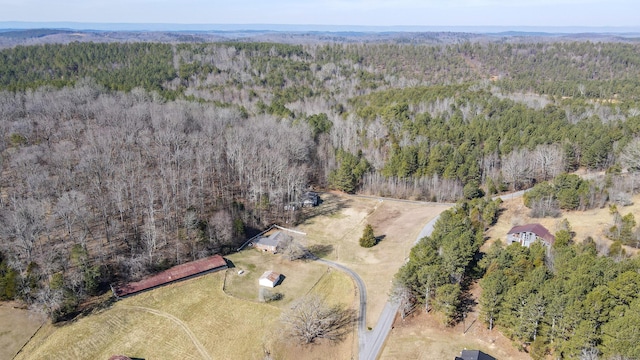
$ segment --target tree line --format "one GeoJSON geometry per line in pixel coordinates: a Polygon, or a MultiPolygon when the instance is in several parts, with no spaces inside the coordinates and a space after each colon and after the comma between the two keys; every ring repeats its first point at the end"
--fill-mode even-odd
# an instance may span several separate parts
{"type": "Polygon", "coordinates": [[[499,241],[495,243],[479,265],[486,272],[480,283],[483,291],[479,300],[482,319],[490,329],[497,326],[523,349],[527,349],[534,359],[542,359],[551,354],[558,358],[586,358],[631,359],[640,357],[638,346],[640,299],[637,294],[640,287],[639,263],[637,258],[620,257],[615,251],[610,251],[609,256],[599,256],[595,242],[589,238],[578,244],[574,244],[569,230],[561,230],[556,235],[556,242],[551,249],[546,249],[539,243],[527,248],[517,244],[503,247],[499,241]]]}
{"type": "MultiPolygon", "coordinates": [[[[609,197],[628,198],[637,188],[618,173],[639,170],[640,110],[636,107],[637,44],[552,43],[539,44],[488,44],[424,45],[370,44],[298,45],[258,43],[163,44],[131,43],[22,46],[0,50],[0,145],[2,172],[1,191],[2,251],[0,293],[47,305],[49,313],[71,308],[89,294],[100,292],[111,279],[130,279],[212,253],[231,251],[247,232],[273,221],[299,222],[302,212],[287,210],[311,184],[345,191],[449,202],[533,186],[580,167],[610,171],[608,183],[578,184],[566,177],[566,191],[544,195],[562,206],[594,206],[609,197]]],[[[469,265],[460,259],[435,259],[456,276],[443,282],[447,295],[455,294],[469,265]]],[[[468,223],[458,218],[467,254],[474,254],[481,227],[466,230],[468,223]]],[[[475,204],[458,214],[476,212],[484,217],[485,205],[475,204]]],[[[433,248],[449,242],[435,237],[433,248]]]]}
{"type": "Polygon", "coordinates": [[[103,290],[110,281],[137,279],[147,273],[215,253],[228,253],[245,239],[245,231],[261,228],[274,221],[294,221],[299,214],[285,211],[284,205],[298,200],[307,189],[312,171],[313,137],[306,123],[295,125],[267,116],[244,117],[237,110],[190,102],[166,102],[143,90],[135,89],[131,93],[110,92],[91,81],[83,81],[62,89],[43,88],[22,93],[1,93],[3,109],[0,125],[7,136],[2,142],[2,190],[0,217],[2,224],[2,279],[0,291],[5,298],[21,298],[30,303],[44,304],[48,312],[56,316],[66,313],[86,297],[103,290]]]}

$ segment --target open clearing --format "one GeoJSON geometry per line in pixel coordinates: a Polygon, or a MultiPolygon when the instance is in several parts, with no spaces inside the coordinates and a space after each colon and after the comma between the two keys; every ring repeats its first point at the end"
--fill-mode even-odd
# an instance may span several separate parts
{"type": "MultiPolygon", "coordinates": [[[[223,286],[227,274],[223,271],[172,284],[116,302],[111,307],[63,325],[46,324],[25,347],[16,359],[106,359],[115,354],[147,359],[263,359],[267,351],[280,358],[292,358],[289,354],[323,354],[331,353],[349,358],[354,354],[353,335],[348,336],[343,342],[336,345],[321,343],[316,345],[301,347],[286,343],[280,325],[281,305],[276,306],[225,294],[223,286]]],[[[345,275],[313,263],[296,262],[284,265],[290,287],[282,290],[291,297],[313,291],[321,293],[332,303],[341,302],[348,306],[355,306],[355,291],[351,280],[345,275]],[[296,276],[300,276],[303,280],[295,281],[296,276]]],[[[231,257],[237,266],[245,261],[262,261],[259,266],[277,267],[279,256],[249,251],[231,257]]],[[[226,271],[237,274],[238,267],[226,271]]]]}
{"type": "Polygon", "coordinates": [[[258,283],[259,278],[266,270],[272,270],[284,275],[284,280],[277,286],[269,291],[280,293],[284,295],[282,300],[270,303],[274,306],[281,308],[285,308],[293,301],[309,292],[314,284],[318,283],[327,272],[328,266],[315,262],[289,261],[280,255],[262,252],[251,247],[241,252],[226,257],[236,266],[227,270],[224,290],[227,294],[250,301],[258,301],[258,295],[260,287],[258,283]],[[242,274],[237,273],[242,270],[242,274]]]}
{"type": "MultiPolygon", "coordinates": [[[[403,321],[397,319],[381,355],[381,359],[413,358],[418,359],[452,359],[464,349],[479,349],[500,359],[530,359],[529,355],[518,351],[512,346],[510,341],[499,332],[499,327],[491,331],[478,321],[478,305],[469,313],[465,322],[452,328],[445,327],[436,315],[426,315],[422,312],[403,321]],[[466,334],[462,334],[465,326],[469,329],[466,334]]],[[[533,219],[529,215],[529,209],[524,206],[522,198],[504,200],[502,207],[503,211],[496,225],[487,231],[488,240],[482,249],[486,251],[492,242],[506,240],[506,235],[512,226],[539,222],[553,233],[557,230],[557,223],[564,217],[568,220],[576,234],[575,239],[579,242],[588,236],[592,236],[599,243],[608,245],[612,242],[605,237],[604,232],[613,222],[608,208],[581,211],[563,212],[560,218],[533,219]]],[[[640,196],[635,196],[633,206],[618,208],[622,215],[629,213],[640,214],[640,196]]],[[[475,300],[479,297],[481,290],[476,284],[472,290],[475,300]]],[[[627,247],[627,253],[635,253],[638,251],[627,247]]]]}
{"type": "MultiPolygon", "coordinates": [[[[487,231],[488,240],[483,247],[485,251],[490,244],[498,240],[505,242],[507,233],[513,226],[531,223],[539,223],[546,227],[552,234],[557,231],[559,222],[564,218],[568,220],[575,235],[574,241],[581,242],[586,238],[590,236],[598,243],[607,247],[612,243],[605,235],[605,231],[613,224],[613,217],[609,214],[609,210],[608,206],[601,209],[593,209],[585,211],[562,211],[561,217],[555,218],[530,218],[530,209],[525,206],[521,197],[504,201],[501,207],[503,211],[495,225],[487,231]]],[[[640,221],[638,214],[640,214],[640,195],[635,195],[633,199],[634,204],[630,206],[624,207],[619,206],[618,210],[621,215],[625,215],[631,212],[636,217],[636,221],[640,221]]],[[[625,247],[628,254],[635,254],[639,250],[629,247],[625,247]]]]}
{"type": "Polygon", "coordinates": [[[390,294],[392,278],[408,256],[415,240],[424,225],[450,206],[439,204],[399,201],[388,199],[382,200],[331,193],[325,193],[321,195],[323,203],[317,209],[322,215],[311,218],[300,225],[297,229],[307,233],[305,246],[318,249],[316,255],[342,264],[357,272],[366,285],[368,297],[367,306],[367,327],[374,327],[390,294]],[[360,247],[358,241],[366,224],[372,224],[376,237],[383,237],[375,247],[369,249],[360,247]]]}
{"type": "Polygon", "coordinates": [[[491,332],[486,329],[477,321],[473,323],[478,317],[475,313],[470,314],[465,323],[449,328],[443,325],[437,314],[426,315],[421,311],[418,315],[409,317],[403,321],[397,318],[389,337],[380,357],[381,360],[402,359],[454,359],[463,349],[480,350],[499,359],[505,359],[520,360],[531,359],[529,355],[518,351],[512,346],[510,341],[495,329],[491,332]],[[463,335],[464,326],[469,330],[463,335]]]}
{"type": "Polygon", "coordinates": [[[38,329],[45,320],[43,316],[29,312],[23,309],[14,308],[12,302],[0,303],[0,330],[0,359],[12,359],[20,349],[31,337],[38,329]]]}

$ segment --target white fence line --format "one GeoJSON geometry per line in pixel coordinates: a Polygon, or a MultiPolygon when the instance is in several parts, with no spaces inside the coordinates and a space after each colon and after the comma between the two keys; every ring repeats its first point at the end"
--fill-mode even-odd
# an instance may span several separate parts
{"type": "Polygon", "coordinates": [[[265,230],[256,235],[249,239],[239,247],[236,251],[239,252],[251,242],[255,239],[258,238],[267,232],[271,230],[278,225],[273,224],[275,225],[272,225],[265,230]]]}
{"type": "Polygon", "coordinates": [[[282,227],[278,225],[272,225],[272,227],[274,227],[284,231],[287,231],[302,235],[307,235],[306,233],[299,231],[282,227]]]}

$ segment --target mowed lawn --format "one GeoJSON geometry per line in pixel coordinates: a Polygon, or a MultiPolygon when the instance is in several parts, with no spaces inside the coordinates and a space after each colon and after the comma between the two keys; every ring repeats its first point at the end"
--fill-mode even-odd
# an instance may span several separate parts
{"type": "Polygon", "coordinates": [[[17,359],[106,359],[115,354],[147,359],[200,359],[204,358],[193,341],[180,324],[167,317],[145,311],[137,307],[153,309],[177,318],[196,336],[196,340],[205,348],[212,359],[229,358],[260,359],[264,357],[264,345],[269,342],[268,336],[276,327],[280,311],[272,306],[246,301],[227,296],[222,290],[224,272],[218,272],[167,286],[119,301],[110,308],[62,326],[47,325],[48,329],[40,332],[30,341],[17,359]]]}
{"type": "Polygon", "coordinates": [[[116,353],[142,359],[263,359],[266,352],[280,353],[279,358],[291,358],[288,354],[297,354],[298,358],[314,358],[299,355],[331,352],[335,358],[349,358],[356,353],[352,335],[337,345],[320,343],[311,347],[300,347],[288,342],[281,328],[280,317],[283,309],[296,298],[311,292],[322,293],[330,303],[341,303],[351,307],[355,307],[355,292],[352,280],[345,275],[313,262],[288,262],[279,255],[265,254],[252,250],[228,256],[236,267],[223,271],[180,282],[124,299],[97,313],[60,326],[46,325],[27,345],[16,359],[107,359],[116,353]],[[282,285],[273,290],[285,293],[283,301],[266,304],[257,301],[257,280],[263,269],[281,271],[287,276],[282,285]],[[237,290],[237,294],[227,294],[223,289],[226,277],[233,278],[242,267],[247,277],[237,279],[235,286],[226,286],[237,290]]]}
{"type": "MultiPolygon", "coordinates": [[[[357,358],[358,346],[358,339],[355,323],[349,334],[342,340],[334,343],[323,340],[318,340],[312,344],[302,346],[291,339],[284,333],[280,333],[280,339],[273,344],[271,355],[276,359],[292,360],[303,359],[353,359],[357,358]]],[[[357,300],[355,287],[352,279],[343,273],[337,270],[329,268],[320,279],[313,287],[310,292],[321,297],[330,305],[340,305],[357,310],[357,300]]]]}
{"type": "Polygon", "coordinates": [[[306,233],[306,246],[320,249],[319,256],[341,263],[356,271],[366,284],[368,297],[367,306],[367,326],[374,327],[390,294],[393,277],[408,257],[415,240],[425,224],[451,206],[439,204],[374,199],[329,193],[322,194],[323,203],[318,210],[322,215],[311,218],[300,225],[296,229],[306,233]],[[367,223],[372,225],[376,236],[381,238],[380,242],[372,248],[361,248],[358,242],[367,223]],[[323,212],[323,207],[331,210],[323,212]]]}
{"type": "Polygon", "coordinates": [[[280,300],[269,304],[281,308],[285,308],[293,301],[309,292],[314,284],[318,283],[323,276],[327,272],[328,266],[312,261],[289,261],[279,254],[273,254],[257,250],[252,248],[248,248],[238,253],[226,256],[236,267],[227,270],[224,290],[228,294],[240,298],[252,301],[258,301],[258,294],[261,287],[258,285],[259,278],[266,270],[274,271],[283,275],[285,279],[273,289],[263,288],[275,293],[281,293],[284,297],[280,300]]]}
{"type": "Polygon", "coordinates": [[[6,302],[0,304],[0,359],[12,359],[20,349],[38,329],[45,320],[43,315],[30,313],[26,310],[12,307],[13,303],[6,302]]]}

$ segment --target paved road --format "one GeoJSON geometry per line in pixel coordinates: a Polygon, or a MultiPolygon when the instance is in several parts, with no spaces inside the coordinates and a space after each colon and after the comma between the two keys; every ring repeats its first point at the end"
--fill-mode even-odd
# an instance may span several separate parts
{"type": "MultiPolygon", "coordinates": [[[[392,326],[395,316],[399,309],[399,303],[388,301],[385,305],[378,322],[373,330],[365,334],[365,346],[360,348],[360,360],[375,360],[380,353],[392,326]]],[[[414,245],[418,243],[420,239],[426,236],[430,236],[439,217],[439,215],[426,224],[423,228],[414,242],[414,245]]]]}
{"type": "Polygon", "coordinates": [[[367,296],[365,284],[356,272],[340,264],[327,260],[319,258],[314,255],[313,254],[312,259],[337,269],[346,273],[353,278],[356,283],[358,289],[360,306],[359,304],[358,328],[359,342],[359,353],[362,354],[366,341],[365,334],[367,330],[366,327],[366,312],[367,296]]]}
{"type": "MultiPolygon", "coordinates": [[[[362,333],[359,329],[360,339],[360,360],[375,360],[379,355],[390,331],[396,314],[399,309],[399,304],[389,300],[385,306],[377,324],[371,332],[362,333]]],[[[434,229],[435,224],[439,218],[439,214],[425,225],[414,242],[415,246],[424,236],[430,236],[434,229]]],[[[495,197],[494,199],[498,197],[504,200],[520,197],[529,189],[495,197]]],[[[446,204],[454,206],[454,204],[446,204]]]]}

